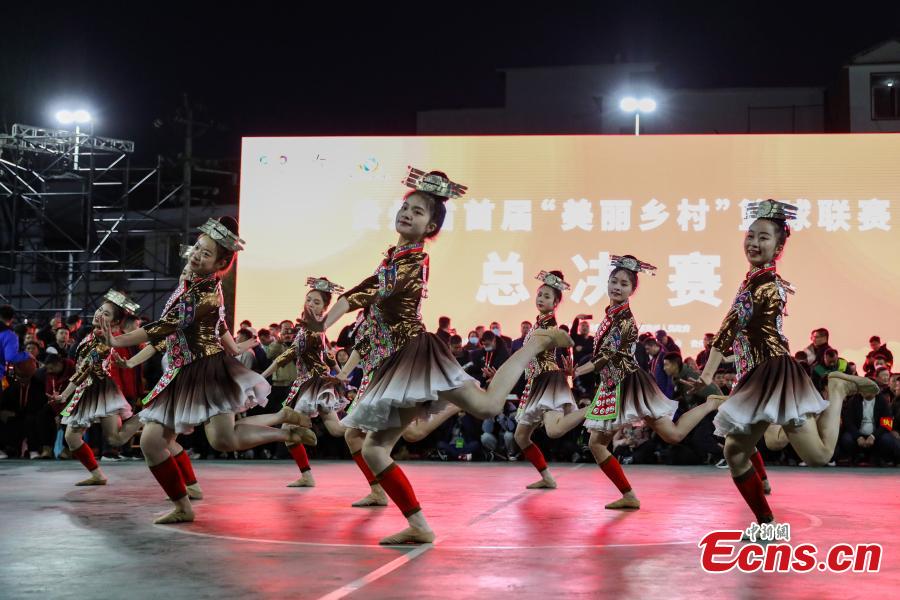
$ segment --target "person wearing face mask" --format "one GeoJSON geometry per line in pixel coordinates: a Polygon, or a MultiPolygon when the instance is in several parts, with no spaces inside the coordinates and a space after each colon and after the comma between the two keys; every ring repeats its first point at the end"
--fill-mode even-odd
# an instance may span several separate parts
{"type": "Polygon", "coordinates": [[[511,350],[512,346],[512,339],[509,337],[502,334],[501,327],[498,322],[492,322],[490,325],[490,330],[494,335],[505,347],[507,354],[509,354],[511,350]]]}
{"type": "Polygon", "coordinates": [[[472,358],[473,365],[470,369],[483,388],[490,383],[491,379],[498,368],[504,364],[509,357],[509,354],[504,344],[500,343],[492,331],[487,330],[482,334],[481,341],[481,348],[472,358]]]}
{"type": "Polygon", "coordinates": [[[480,337],[477,332],[474,330],[469,332],[466,339],[466,343],[464,349],[472,353],[477,351],[481,349],[481,344],[480,337]]]}
{"type": "MultiPolygon", "coordinates": [[[[329,355],[329,344],[323,333],[311,332],[301,325],[290,348],[279,355],[261,376],[267,377],[280,366],[293,360],[296,364],[298,375],[291,387],[283,405],[313,418],[320,415],[328,433],[335,437],[343,437],[345,430],[335,414],[345,406],[343,386],[339,380],[328,375],[335,362],[329,355]]],[[[343,288],[323,277],[307,279],[307,285],[311,288],[305,298],[305,310],[314,315],[321,315],[330,303],[334,292],[342,292],[343,288]]],[[[288,449],[302,475],[296,481],[289,483],[287,487],[314,487],[315,483],[304,444],[316,445],[316,438],[312,431],[305,430],[306,438],[300,443],[288,443],[288,449]]]]}
{"type": "Polygon", "coordinates": [[[794,290],[777,272],[776,266],[791,232],[787,222],[796,216],[796,206],[772,200],[750,204],[747,215],[754,219],[744,238],[744,252],[750,268],[712,344],[708,360],[700,377],[695,383],[697,390],[709,384],[729,348],[734,352],[738,383],[714,418],[717,435],[726,436],[724,454],[735,485],[759,523],[772,522],[775,518],[766,500],[762,481],[752,462],[757,443],[771,425],[780,426],[801,459],[811,466],[823,466],[830,461],[838,441],[842,404],[846,396],[858,393],[871,398],[879,391],[873,381],[835,371],[827,375],[828,401],[822,398],[810,378],[789,353],[788,342],[781,329],[788,294],[794,290]]]}
{"type": "Polygon", "coordinates": [[[622,494],[622,498],[606,505],[606,509],[640,509],[640,503],[617,459],[607,449],[617,431],[629,423],[641,422],[654,430],[661,439],[670,444],[680,443],[708,414],[715,411],[724,398],[711,396],[703,403],[684,413],[676,424],[671,420],[679,405],[665,396],[648,373],[638,367],[634,354],[638,337],[636,322],[630,307],[630,299],[638,287],[640,272],[654,272],[656,268],[629,255],[612,257],[610,264],[614,267],[608,278],[609,308],[595,335],[592,360],[575,369],[575,376],[597,371],[599,382],[595,396],[587,411],[584,425],[590,432],[589,447],[600,468],[622,494]]]}

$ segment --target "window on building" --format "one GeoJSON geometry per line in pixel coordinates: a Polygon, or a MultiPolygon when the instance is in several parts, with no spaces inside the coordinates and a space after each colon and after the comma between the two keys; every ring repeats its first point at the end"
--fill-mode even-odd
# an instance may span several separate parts
{"type": "Polygon", "coordinates": [[[872,120],[900,120],[900,72],[892,73],[875,73],[871,75],[870,84],[871,93],[872,115],[872,120]]]}

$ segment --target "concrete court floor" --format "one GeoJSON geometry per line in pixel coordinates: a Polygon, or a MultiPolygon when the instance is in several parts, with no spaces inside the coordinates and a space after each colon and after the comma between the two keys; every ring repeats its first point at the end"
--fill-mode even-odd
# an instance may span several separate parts
{"type": "Polygon", "coordinates": [[[642,501],[642,510],[626,513],[604,510],[602,505],[618,497],[614,487],[593,464],[553,464],[559,490],[524,490],[537,476],[529,464],[403,462],[437,537],[436,544],[419,547],[379,547],[377,540],[406,526],[397,508],[353,509],[348,504],[365,494],[368,488],[352,461],[313,461],[316,489],[285,488],[298,474],[293,462],[199,461],[194,465],[207,498],[195,503],[197,522],[175,526],[153,526],[150,521],[170,505],[141,461],[101,465],[110,480],[106,487],[76,488],[72,484],[86,475],[77,461],[2,461],[0,473],[0,598],[165,598],[289,598],[391,598],[608,598],[865,598],[897,587],[900,571],[900,469],[769,469],[774,493],[769,499],[777,518],[792,525],[792,543],[815,542],[822,553],[834,543],[878,543],[884,546],[880,573],[707,573],[700,568],[699,538],[713,529],[743,529],[752,518],[725,471],[709,467],[625,466],[625,471],[642,501]]]}

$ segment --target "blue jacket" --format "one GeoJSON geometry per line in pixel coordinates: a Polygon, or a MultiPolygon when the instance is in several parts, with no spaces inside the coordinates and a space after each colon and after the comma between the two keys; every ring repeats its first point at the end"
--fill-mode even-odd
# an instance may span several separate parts
{"type": "Polygon", "coordinates": [[[19,340],[14,331],[4,324],[0,323],[0,353],[3,353],[0,357],[0,377],[5,376],[6,366],[9,363],[18,363],[28,359],[32,356],[24,351],[19,351],[19,340]]]}

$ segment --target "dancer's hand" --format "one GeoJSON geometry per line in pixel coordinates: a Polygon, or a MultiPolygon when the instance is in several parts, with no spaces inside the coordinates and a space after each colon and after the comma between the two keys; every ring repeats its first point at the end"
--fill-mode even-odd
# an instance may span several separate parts
{"type": "Polygon", "coordinates": [[[693,379],[678,379],[677,382],[687,386],[687,394],[698,394],[711,383],[706,381],[701,377],[693,379]]]}
{"type": "Polygon", "coordinates": [[[578,366],[574,371],[574,376],[579,377],[593,372],[595,368],[594,364],[590,361],[578,366]]]}
{"type": "Polygon", "coordinates": [[[101,335],[107,344],[112,347],[116,347],[114,338],[111,327],[111,320],[107,318],[101,318],[100,322],[101,328],[101,335]]]}
{"type": "Polygon", "coordinates": [[[570,357],[563,357],[562,361],[563,363],[563,370],[567,376],[574,377],[575,373],[574,360],[570,357]]]}
{"type": "Polygon", "coordinates": [[[117,352],[113,352],[113,360],[116,366],[122,369],[131,368],[131,366],[126,359],[125,359],[117,352]]]}

